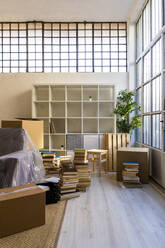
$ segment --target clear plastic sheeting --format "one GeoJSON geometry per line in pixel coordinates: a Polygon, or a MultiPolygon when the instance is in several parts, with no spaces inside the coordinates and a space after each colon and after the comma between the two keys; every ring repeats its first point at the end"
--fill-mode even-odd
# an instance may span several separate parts
{"type": "Polygon", "coordinates": [[[44,179],[45,175],[45,170],[43,164],[41,155],[39,151],[33,142],[28,134],[24,129],[18,128],[0,128],[0,187],[9,187],[22,185],[30,183],[36,183],[44,179]]]}

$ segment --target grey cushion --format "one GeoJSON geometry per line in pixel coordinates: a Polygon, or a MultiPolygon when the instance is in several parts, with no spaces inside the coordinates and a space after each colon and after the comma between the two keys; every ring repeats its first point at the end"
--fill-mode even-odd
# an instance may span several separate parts
{"type": "Polygon", "coordinates": [[[5,157],[2,161],[0,158],[0,188],[9,187],[13,186],[12,185],[13,174],[14,174],[17,164],[17,159],[15,158],[9,158],[7,156],[5,160],[5,157]]]}
{"type": "Polygon", "coordinates": [[[8,187],[17,186],[34,182],[38,180],[43,177],[45,172],[44,169],[41,156],[39,152],[33,148],[34,145],[24,129],[18,128],[19,129],[13,128],[0,128],[0,187],[8,187]]]}
{"type": "Polygon", "coordinates": [[[0,156],[2,156],[11,153],[16,152],[22,150],[23,150],[24,144],[24,137],[25,133],[24,129],[18,128],[0,128],[0,156]]]}

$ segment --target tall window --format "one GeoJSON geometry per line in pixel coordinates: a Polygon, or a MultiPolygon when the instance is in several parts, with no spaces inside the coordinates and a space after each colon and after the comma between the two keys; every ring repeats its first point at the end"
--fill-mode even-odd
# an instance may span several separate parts
{"type": "Polygon", "coordinates": [[[162,53],[163,55],[162,46],[162,37],[163,31],[162,27],[163,23],[162,21],[163,11],[163,0],[149,0],[144,8],[136,26],[137,42],[137,46],[136,75],[136,84],[137,100],[142,106],[142,111],[141,116],[143,125],[142,126],[142,131],[137,129],[137,142],[160,149],[161,149],[161,124],[163,107],[161,103],[162,101],[162,90],[161,83],[163,78],[162,71],[162,53]]]}
{"type": "Polygon", "coordinates": [[[152,9],[152,38],[154,38],[159,31],[160,31],[162,26],[162,22],[163,18],[162,19],[163,14],[162,7],[163,4],[162,0],[152,0],[152,7],[151,5],[152,9]]]}
{"type": "Polygon", "coordinates": [[[127,72],[127,23],[121,23],[54,23],[32,22],[28,22],[26,23],[0,23],[0,72],[127,72]]]}

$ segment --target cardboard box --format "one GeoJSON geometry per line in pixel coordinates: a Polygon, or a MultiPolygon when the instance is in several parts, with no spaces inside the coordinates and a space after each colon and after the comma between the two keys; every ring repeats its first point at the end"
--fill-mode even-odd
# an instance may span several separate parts
{"type": "Polygon", "coordinates": [[[32,140],[39,150],[40,149],[44,147],[44,122],[41,120],[2,120],[1,123],[1,127],[4,128],[22,128],[26,130],[30,136],[32,140]]]}
{"type": "Polygon", "coordinates": [[[123,164],[122,166],[123,161],[132,161],[139,162],[140,166],[139,167],[139,174],[141,183],[148,183],[149,179],[149,149],[147,148],[129,147],[125,148],[123,147],[124,148],[119,148],[117,152],[117,179],[118,181],[122,181],[122,174],[123,164]]]}
{"type": "Polygon", "coordinates": [[[27,184],[29,185],[18,186],[16,187],[0,189],[0,238],[26,230],[30,229],[34,227],[40,226],[45,224],[45,192],[40,188],[34,184],[27,184]]]}

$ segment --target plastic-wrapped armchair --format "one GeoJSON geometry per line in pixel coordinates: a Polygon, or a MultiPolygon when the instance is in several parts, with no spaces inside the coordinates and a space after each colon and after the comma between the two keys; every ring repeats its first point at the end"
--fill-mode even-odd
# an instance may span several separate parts
{"type": "Polygon", "coordinates": [[[45,171],[43,165],[41,156],[38,150],[33,143],[30,138],[28,134],[24,129],[18,128],[0,128],[0,187],[6,187],[17,186],[34,182],[34,183],[39,181],[43,179],[45,175],[45,171]]]}

